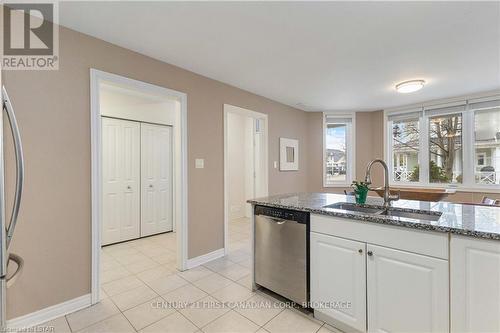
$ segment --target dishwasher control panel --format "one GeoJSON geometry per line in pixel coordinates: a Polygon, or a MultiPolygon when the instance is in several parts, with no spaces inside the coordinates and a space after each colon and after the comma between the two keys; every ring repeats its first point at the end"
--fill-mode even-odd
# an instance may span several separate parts
{"type": "Polygon", "coordinates": [[[309,212],[298,211],[280,208],[261,206],[257,205],[255,208],[255,215],[263,215],[275,218],[286,220],[295,221],[299,223],[307,224],[309,221],[309,212]]]}

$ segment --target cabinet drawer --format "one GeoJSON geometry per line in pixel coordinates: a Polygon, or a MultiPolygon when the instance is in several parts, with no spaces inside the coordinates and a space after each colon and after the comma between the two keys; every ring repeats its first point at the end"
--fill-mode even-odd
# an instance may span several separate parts
{"type": "Polygon", "coordinates": [[[428,231],[422,231],[415,229],[378,224],[370,222],[365,222],[351,219],[312,214],[311,217],[311,231],[319,233],[341,237],[354,240],[387,247],[430,256],[447,260],[449,256],[448,249],[448,234],[444,233],[428,231]]]}

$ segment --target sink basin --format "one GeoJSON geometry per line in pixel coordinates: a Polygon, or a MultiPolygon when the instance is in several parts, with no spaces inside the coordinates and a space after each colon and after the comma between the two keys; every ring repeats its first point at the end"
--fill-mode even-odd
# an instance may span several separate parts
{"type": "Polygon", "coordinates": [[[352,211],[370,214],[376,214],[381,212],[381,209],[376,207],[365,207],[361,206],[351,203],[347,203],[339,202],[341,203],[337,203],[325,206],[324,208],[340,209],[343,210],[352,211]]]}
{"type": "Polygon", "coordinates": [[[382,211],[377,215],[393,216],[396,217],[410,218],[413,219],[425,220],[434,221],[438,221],[441,216],[441,214],[438,215],[425,212],[410,212],[398,210],[390,209],[382,211]]]}
{"type": "Polygon", "coordinates": [[[373,207],[362,206],[352,203],[338,202],[340,203],[331,204],[323,207],[326,208],[338,209],[374,215],[394,217],[399,217],[422,220],[434,221],[438,221],[442,214],[438,212],[416,211],[406,211],[396,208],[383,209],[382,207],[372,206],[373,207]]]}

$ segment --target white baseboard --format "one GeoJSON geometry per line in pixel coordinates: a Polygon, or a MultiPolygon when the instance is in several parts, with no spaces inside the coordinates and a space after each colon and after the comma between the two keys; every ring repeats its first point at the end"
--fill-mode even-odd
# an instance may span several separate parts
{"type": "Polygon", "coordinates": [[[91,294],[87,294],[82,296],[36,311],[22,316],[11,319],[7,321],[7,328],[12,329],[27,328],[35,326],[57,318],[76,311],[91,305],[91,294]]]}
{"type": "Polygon", "coordinates": [[[225,254],[225,250],[226,249],[222,248],[203,255],[190,259],[188,259],[187,264],[187,269],[190,269],[201,265],[224,256],[225,254]]]}

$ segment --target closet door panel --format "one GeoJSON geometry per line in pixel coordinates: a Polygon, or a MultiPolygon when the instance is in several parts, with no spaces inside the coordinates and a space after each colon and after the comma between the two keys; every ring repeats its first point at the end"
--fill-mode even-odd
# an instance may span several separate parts
{"type": "Polygon", "coordinates": [[[121,239],[126,240],[140,237],[140,152],[140,124],[136,122],[122,121],[123,135],[123,214],[121,222],[121,239]]]}
{"type": "Polygon", "coordinates": [[[156,134],[155,126],[141,123],[141,175],[142,185],[141,232],[141,236],[147,236],[156,233],[157,225],[156,212],[157,200],[157,190],[156,186],[157,180],[157,169],[154,162],[156,154],[155,148],[156,134]]]}
{"type": "Polygon", "coordinates": [[[171,184],[172,172],[172,166],[171,127],[167,126],[145,124],[141,124],[141,148],[142,190],[142,204],[141,237],[172,230],[172,188],[171,184]]]}
{"type": "Polygon", "coordinates": [[[121,163],[120,143],[122,135],[120,124],[112,119],[103,118],[102,123],[102,130],[103,134],[102,138],[103,168],[103,192],[102,199],[103,203],[102,243],[104,245],[120,241],[120,223],[121,215],[119,202],[121,201],[120,182],[121,176],[119,166],[121,163]]]}
{"type": "Polygon", "coordinates": [[[103,196],[102,245],[105,245],[139,237],[140,222],[139,217],[140,200],[138,188],[140,174],[139,165],[139,123],[109,118],[102,118],[103,185],[103,196]]]}
{"type": "Polygon", "coordinates": [[[157,127],[158,161],[158,177],[157,184],[159,193],[158,198],[159,198],[158,209],[158,232],[172,231],[172,163],[171,158],[172,154],[171,127],[163,126],[157,127]]]}

